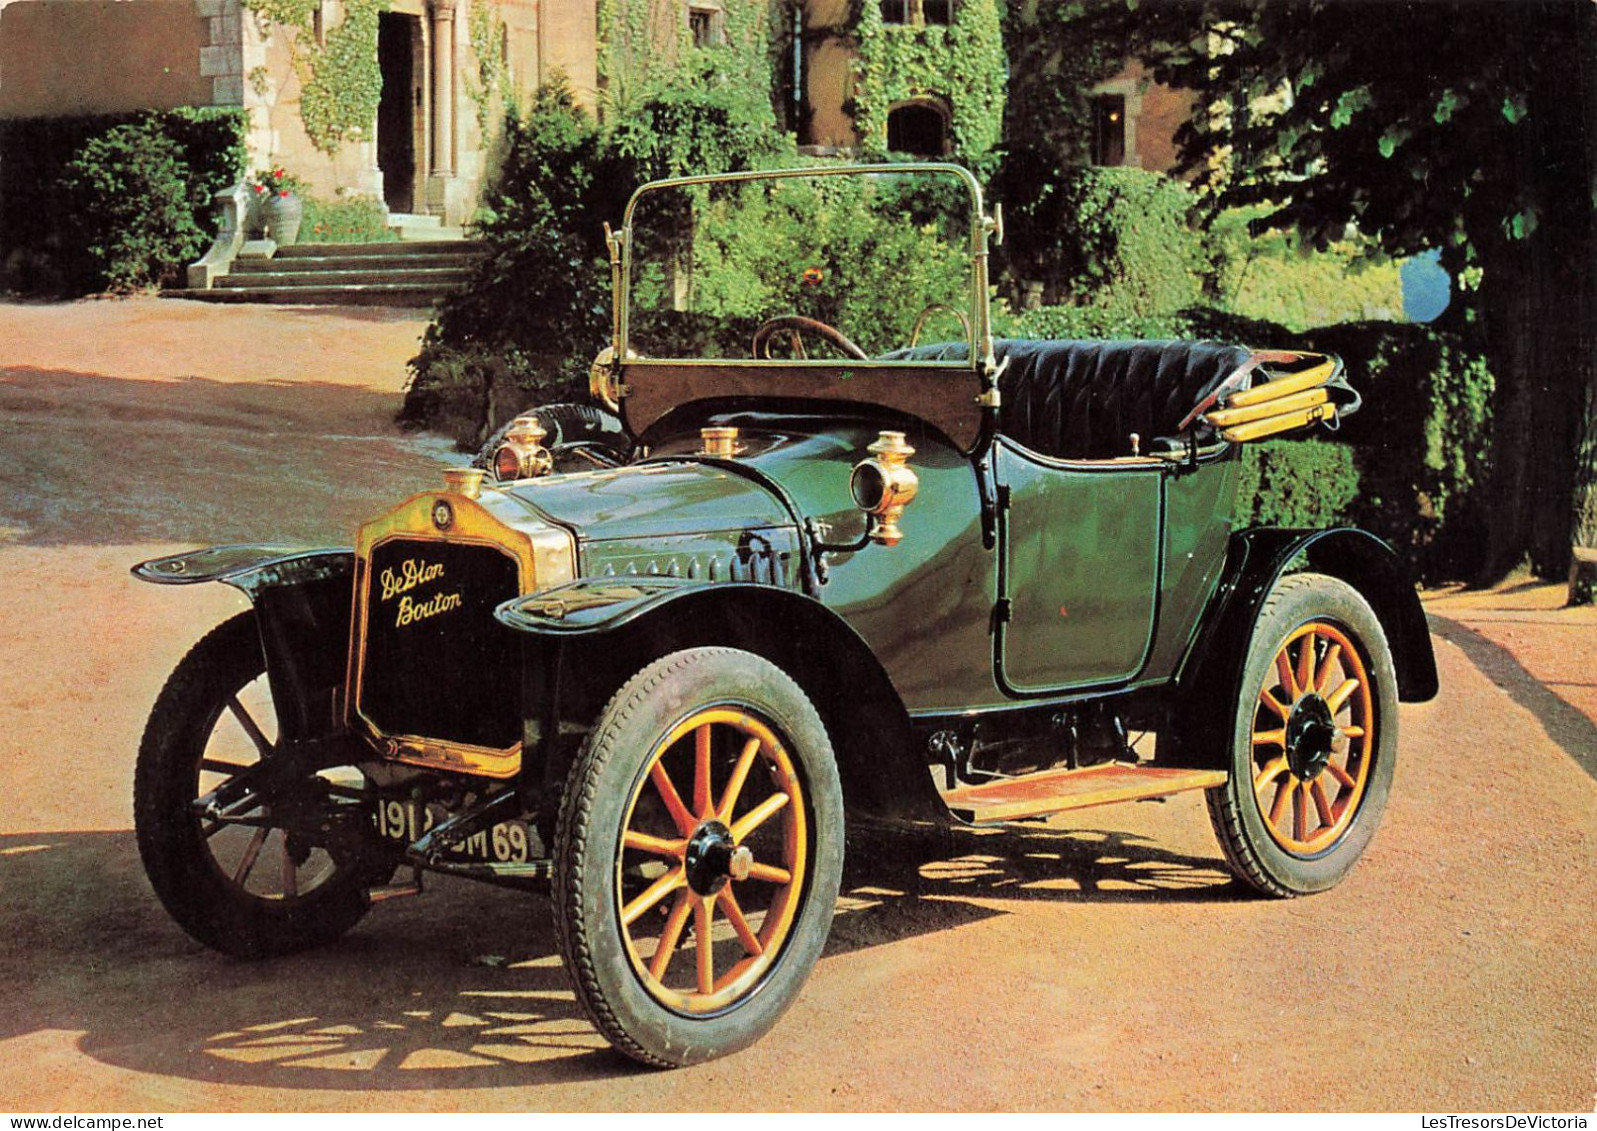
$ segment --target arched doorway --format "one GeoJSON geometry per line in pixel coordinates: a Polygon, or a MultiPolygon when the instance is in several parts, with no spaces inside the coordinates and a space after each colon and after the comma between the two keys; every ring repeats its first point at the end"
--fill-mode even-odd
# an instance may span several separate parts
{"type": "Polygon", "coordinates": [[[930,100],[919,100],[899,105],[890,109],[887,120],[888,150],[928,158],[939,158],[947,155],[949,150],[949,123],[947,111],[937,102],[930,100]]]}

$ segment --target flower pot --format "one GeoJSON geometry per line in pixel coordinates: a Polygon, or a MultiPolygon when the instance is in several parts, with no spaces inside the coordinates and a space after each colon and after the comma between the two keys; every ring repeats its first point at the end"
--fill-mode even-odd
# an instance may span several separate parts
{"type": "Polygon", "coordinates": [[[297,195],[288,193],[269,196],[262,204],[260,214],[267,238],[274,240],[280,246],[293,245],[297,240],[303,217],[303,203],[297,195]]]}

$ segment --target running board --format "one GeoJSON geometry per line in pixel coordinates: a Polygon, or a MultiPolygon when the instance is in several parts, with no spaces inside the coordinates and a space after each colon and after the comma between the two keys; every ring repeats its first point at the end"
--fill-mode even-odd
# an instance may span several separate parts
{"type": "Polygon", "coordinates": [[[1112,763],[1075,770],[1055,770],[961,787],[941,793],[946,806],[977,824],[1045,816],[1064,811],[1149,798],[1222,785],[1228,778],[1224,771],[1155,767],[1112,763]]]}

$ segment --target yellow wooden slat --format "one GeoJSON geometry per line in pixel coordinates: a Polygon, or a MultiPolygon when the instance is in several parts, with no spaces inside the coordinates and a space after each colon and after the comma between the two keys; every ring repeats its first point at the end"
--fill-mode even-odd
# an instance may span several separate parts
{"type": "Polygon", "coordinates": [[[1333,360],[1327,359],[1311,368],[1270,380],[1224,398],[1223,408],[1240,408],[1261,403],[1323,384],[1334,375],[1336,366],[1333,360]]]}
{"type": "Polygon", "coordinates": [[[1239,442],[1261,439],[1313,423],[1335,418],[1336,410],[1334,405],[1322,404],[1310,408],[1261,419],[1221,431],[1222,438],[1228,441],[1239,442]]]}
{"type": "Polygon", "coordinates": [[[1326,403],[1330,397],[1329,390],[1320,386],[1252,405],[1214,410],[1205,415],[1207,420],[1215,428],[1225,428],[1326,403]]]}

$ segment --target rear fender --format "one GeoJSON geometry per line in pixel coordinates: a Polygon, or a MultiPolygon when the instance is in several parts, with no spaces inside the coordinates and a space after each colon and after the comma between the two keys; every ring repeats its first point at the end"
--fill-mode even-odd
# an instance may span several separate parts
{"type": "Polygon", "coordinates": [[[337,699],[345,678],[352,602],[353,551],[349,549],[293,550],[279,547],[226,545],[143,562],[132,568],[135,578],[160,584],[191,584],[216,580],[243,591],[254,606],[282,741],[300,741],[327,737],[344,731],[337,699]]]}
{"type": "Polygon", "coordinates": [[[1429,701],[1438,691],[1438,677],[1426,619],[1415,590],[1391,547],[1374,535],[1350,527],[1319,531],[1260,528],[1233,534],[1225,573],[1204,617],[1204,627],[1183,662],[1175,682],[1175,739],[1188,751],[1222,759],[1253,626],[1273,586],[1301,556],[1312,571],[1336,577],[1356,589],[1372,607],[1384,629],[1393,654],[1399,700],[1407,702],[1429,701]]]}
{"type": "Polygon", "coordinates": [[[649,577],[582,580],[505,603],[495,613],[503,623],[529,636],[527,669],[565,671],[558,715],[569,721],[590,724],[616,689],[651,660],[681,649],[710,645],[735,647],[761,655],[789,674],[805,691],[821,715],[834,746],[847,804],[852,812],[889,819],[947,820],[923,758],[919,758],[907,712],[881,665],[858,634],[831,609],[797,592],[767,585],[649,577]]]}

